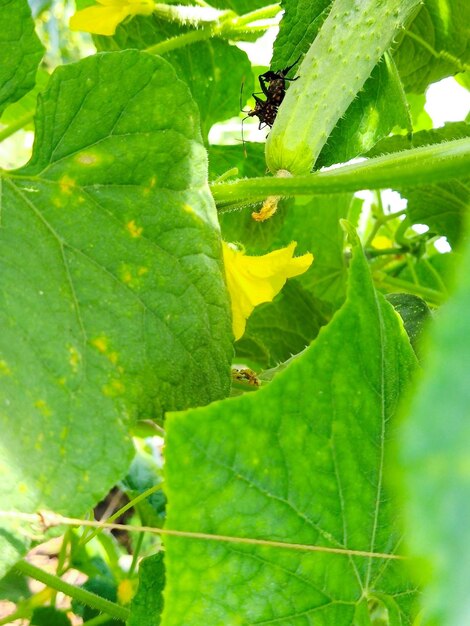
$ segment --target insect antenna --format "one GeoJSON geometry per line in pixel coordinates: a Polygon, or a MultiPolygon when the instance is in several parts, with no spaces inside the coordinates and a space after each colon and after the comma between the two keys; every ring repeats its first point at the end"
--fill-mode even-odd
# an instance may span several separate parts
{"type": "MultiPolygon", "coordinates": [[[[244,138],[244,131],[243,122],[250,116],[246,116],[242,119],[241,124],[241,133],[244,155],[244,157],[247,158],[247,153],[244,138]]],[[[244,84],[244,78],[243,76],[240,89],[239,104],[240,112],[248,113],[248,111],[245,111],[242,106],[242,99],[244,84]]]]}

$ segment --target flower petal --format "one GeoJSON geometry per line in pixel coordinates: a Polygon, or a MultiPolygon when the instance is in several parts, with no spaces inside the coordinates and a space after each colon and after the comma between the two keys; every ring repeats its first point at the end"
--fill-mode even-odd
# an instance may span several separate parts
{"type": "Polygon", "coordinates": [[[154,10],[155,4],[154,0],[97,0],[100,6],[92,6],[76,12],[71,18],[69,24],[71,29],[109,36],[114,34],[118,25],[129,16],[140,15],[150,15],[154,10]]]}
{"type": "Polygon", "coordinates": [[[289,246],[262,256],[248,256],[223,241],[223,252],[227,284],[231,299],[232,307],[232,320],[235,339],[239,339],[244,333],[247,319],[257,305],[271,301],[280,291],[288,278],[302,274],[309,268],[313,260],[313,256],[309,253],[299,257],[293,258],[296,242],[292,242],[289,246]]]}
{"type": "Polygon", "coordinates": [[[89,33],[109,36],[114,34],[117,27],[130,13],[128,2],[119,2],[119,4],[115,3],[105,6],[92,6],[76,12],[70,19],[69,25],[72,30],[84,31],[89,33]]]}

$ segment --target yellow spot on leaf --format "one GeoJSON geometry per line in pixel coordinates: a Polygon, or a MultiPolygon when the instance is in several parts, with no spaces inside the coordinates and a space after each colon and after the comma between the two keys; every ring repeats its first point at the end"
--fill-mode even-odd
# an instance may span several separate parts
{"type": "Polygon", "coordinates": [[[137,226],[134,220],[131,220],[126,224],[126,228],[130,234],[132,238],[136,238],[140,237],[143,231],[143,228],[137,226]]]}
{"type": "Polygon", "coordinates": [[[149,187],[151,188],[155,187],[157,181],[157,177],[154,174],[150,180],[149,187]]]}
{"type": "Polygon", "coordinates": [[[99,164],[102,159],[97,155],[95,153],[85,152],[81,152],[75,159],[77,163],[84,165],[95,165],[99,164]]]}
{"type": "Polygon", "coordinates": [[[102,390],[104,394],[109,397],[114,397],[122,394],[125,389],[124,384],[120,380],[116,379],[112,379],[109,383],[103,386],[102,390]]]}
{"type": "Polygon", "coordinates": [[[127,285],[129,285],[132,283],[133,277],[131,272],[128,268],[124,268],[121,272],[121,278],[123,282],[127,285]]]}
{"type": "Polygon", "coordinates": [[[81,356],[77,349],[73,346],[69,346],[68,350],[69,352],[69,363],[71,366],[73,371],[76,373],[81,360],[81,356]]]}
{"type": "Polygon", "coordinates": [[[20,494],[24,494],[28,492],[28,488],[26,484],[22,482],[21,481],[18,485],[18,491],[20,494]]]}
{"type": "Polygon", "coordinates": [[[188,204],[186,203],[184,204],[183,205],[183,210],[188,213],[193,214],[195,213],[194,208],[188,204]]]}
{"type": "Polygon", "coordinates": [[[138,270],[138,276],[143,276],[147,274],[149,270],[149,268],[147,267],[140,267],[138,270]]]}
{"type": "Polygon", "coordinates": [[[59,436],[61,440],[65,440],[67,437],[69,433],[69,428],[67,427],[63,427],[61,431],[59,436]]]}
{"type": "Polygon", "coordinates": [[[107,355],[107,356],[109,360],[112,364],[116,364],[118,360],[118,353],[116,352],[112,352],[108,354],[107,355]]]}
{"type": "Polygon", "coordinates": [[[6,361],[2,360],[0,360],[0,375],[9,376],[11,375],[11,371],[6,361]]]}
{"type": "Polygon", "coordinates": [[[91,344],[99,350],[99,352],[104,353],[107,351],[108,345],[107,337],[103,336],[101,336],[91,340],[91,344]]]}
{"type": "Polygon", "coordinates": [[[308,253],[293,259],[293,254],[297,243],[293,242],[286,247],[262,256],[248,256],[223,241],[223,255],[227,284],[232,306],[232,318],[233,332],[236,340],[242,337],[245,331],[246,321],[256,306],[262,303],[271,301],[280,291],[288,278],[295,277],[307,271],[313,260],[312,254],[308,253]]]}
{"type": "Polygon", "coordinates": [[[52,412],[50,408],[44,400],[40,399],[34,403],[34,405],[40,412],[43,416],[49,417],[52,413],[52,412]]]}
{"type": "Polygon", "coordinates": [[[59,181],[59,186],[62,193],[67,194],[71,194],[73,189],[76,185],[76,181],[68,176],[69,175],[63,175],[59,181]]]}

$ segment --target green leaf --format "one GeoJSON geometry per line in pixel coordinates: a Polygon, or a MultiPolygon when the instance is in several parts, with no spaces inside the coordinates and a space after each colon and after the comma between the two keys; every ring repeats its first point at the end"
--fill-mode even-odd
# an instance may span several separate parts
{"type": "Polygon", "coordinates": [[[0,55],[2,60],[0,68],[0,114],[8,104],[16,101],[33,88],[37,69],[44,52],[43,47],[34,31],[34,23],[32,19],[30,9],[26,0],[0,0],[0,55]]]}
{"type": "Polygon", "coordinates": [[[320,312],[328,318],[343,302],[345,298],[347,278],[347,264],[344,248],[344,232],[340,224],[340,219],[346,218],[353,199],[350,194],[340,194],[333,196],[317,196],[302,198],[296,198],[295,205],[288,213],[282,233],[275,245],[279,248],[293,240],[298,242],[295,254],[300,255],[310,251],[314,256],[314,261],[309,271],[297,280],[321,303],[320,312]]]}
{"type": "Polygon", "coordinates": [[[470,178],[410,189],[400,190],[401,194],[408,198],[407,212],[413,224],[426,224],[432,232],[438,235],[446,236],[450,244],[455,247],[463,235],[463,226],[470,207],[470,178]]]}
{"type": "Polygon", "coordinates": [[[462,139],[470,136],[470,123],[463,122],[448,122],[439,128],[419,131],[410,136],[410,135],[397,134],[386,138],[377,143],[367,154],[369,158],[434,144],[438,144],[455,139],[462,139]]]}
{"type": "Polygon", "coordinates": [[[1,491],[2,508],[31,512],[45,508],[76,517],[95,504],[126,471],[133,454],[127,432],[134,418],[159,418],[168,410],[203,404],[229,394],[232,350],[229,306],[224,281],[216,211],[207,186],[207,157],[200,138],[197,110],[187,89],[166,61],[137,51],[98,55],[59,69],[52,76],[37,113],[37,138],[31,163],[3,180],[0,294],[0,353],[1,491]],[[177,101],[179,115],[171,117],[167,110],[177,101]]]}
{"type": "Polygon", "coordinates": [[[402,36],[400,44],[394,54],[395,60],[406,91],[414,93],[423,93],[429,84],[463,71],[470,62],[470,43],[468,35],[468,25],[470,21],[470,5],[467,0],[426,0],[421,7],[421,9],[402,36]]]}
{"type": "MultiPolygon", "coordinates": [[[[93,593],[112,602],[117,603],[117,583],[107,577],[98,577],[92,578],[90,577],[79,587],[85,590],[93,593]]],[[[73,612],[82,617],[85,622],[94,618],[100,615],[100,611],[94,607],[83,604],[78,599],[72,599],[72,608],[73,612]]],[[[102,622],[103,626],[124,626],[124,622],[110,617],[109,620],[102,622]]]]}
{"type": "Polygon", "coordinates": [[[470,513],[469,449],[470,445],[470,387],[468,383],[468,367],[470,355],[470,251],[467,242],[464,258],[459,269],[455,294],[441,310],[431,329],[426,354],[426,369],[406,415],[400,438],[402,478],[405,482],[409,532],[408,543],[414,555],[422,557],[419,574],[430,573],[424,601],[426,623],[453,625],[464,625],[470,621],[470,597],[468,593],[468,564],[470,560],[470,528],[467,523],[470,513]]]}
{"type": "Polygon", "coordinates": [[[65,612],[57,610],[55,607],[49,606],[35,608],[30,622],[31,626],[72,626],[71,622],[65,612]]]}
{"type": "Polygon", "coordinates": [[[22,128],[29,129],[34,129],[33,119],[37,104],[38,94],[44,90],[49,79],[48,72],[40,68],[37,73],[36,79],[36,83],[33,89],[26,94],[16,102],[9,105],[2,114],[0,121],[2,128],[2,135],[5,131],[2,126],[14,129],[22,128]]]}
{"type": "MultiPolygon", "coordinates": [[[[245,52],[223,40],[214,38],[208,41],[197,42],[165,54],[165,58],[173,65],[179,78],[186,82],[199,108],[203,136],[205,140],[212,124],[239,115],[240,86],[244,80],[246,93],[252,93],[252,77],[251,66],[245,52]]],[[[105,50],[121,50],[133,48],[145,49],[165,39],[188,31],[173,24],[163,22],[156,17],[149,18],[139,17],[119,26],[114,37],[95,37],[98,48],[105,50]]],[[[176,106],[175,115],[181,115],[176,106]]],[[[174,102],[170,106],[172,110],[176,103],[174,102]]]]}
{"type": "Polygon", "coordinates": [[[286,67],[291,64],[302,54],[306,53],[317,34],[328,13],[333,0],[282,0],[281,5],[284,10],[284,14],[280,24],[279,33],[274,44],[272,63],[272,68],[277,70],[286,67]]]}
{"type": "Polygon", "coordinates": [[[417,280],[420,285],[442,292],[446,292],[447,288],[451,283],[453,278],[457,257],[456,253],[443,253],[435,254],[429,258],[423,258],[416,263],[413,267],[413,272],[410,271],[410,266],[407,264],[404,269],[399,275],[400,278],[413,282],[417,280]]]}
{"type": "Polygon", "coordinates": [[[419,297],[412,294],[402,293],[394,293],[386,295],[387,300],[399,314],[402,319],[411,344],[419,357],[421,353],[421,343],[423,331],[429,322],[431,317],[431,312],[425,301],[419,297]]]}
{"type": "MultiPolygon", "coordinates": [[[[172,415],[167,420],[166,472],[168,501],[168,528],[250,538],[380,552],[396,553],[400,540],[397,524],[399,515],[383,480],[392,461],[387,446],[394,433],[394,411],[416,363],[413,353],[395,312],[373,288],[366,260],[358,250],[352,266],[348,301],[310,347],[264,389],[200,409],[172,415]]],[[[356,603],[379,592],[395,597],[403,622],[410,622],[415,594],[402,561],[307,552],[274,547],[179,537],[167,537],[165,558],[167,573],[163,625],[244,624],[253,623],[351,625],[356,603]]]]}
{"type": "Polygon", "coordinates": [[[384,59],[375,67],[358,96],[351,104],[343,117],[339,119],[319,157],[316,168],[347,161],[370,150],[377,142],[387,136],[396,125],[402,128],[409,128],[411,124],[409,116],[408,107],[399,76],[394,63],[389,55],[385,55],[384,59]]]}
{"type": "MultiPolygon", "coordinates": [[[[130,500],[134,499],[149,489],[161,483],[162,483],[162,462],[159,463],[153,454],[151,454],[141,447],[137,452],[132,462],[127,475],[120,484],[121,489],[124,491],[130,500]]],[[[134,507],[138,512],[141,520],[144,525],[161,527],[164,523],[166,499],[162,490],[158,490],[138,503],[134,507]]]]}
{"type": "MultiPolygon", "coordinates": [[[[250,177],[265,175],[266,167],[263,143],[255,143],[245,142],[246,156],[243,145],[210,145],[208,149],[209,159],[209,177],[211,181],[221,176],[229,170],[235,167],[239,170],[237,176],[250,177]]],[[[240,140],[241,138],[241,119],[240,121],[240,140]]]]}
{"type": "Polygon", "coordinates": [[[130,608],[131,613],[126,626],[158,626],[161,622],[161,614],[163,607],[163,590],[165,582],[165,574],[163,558],[163,553],[160,552],[141,561],[139,567],[139,586],[130,608]]]}
{"type": "Polygon", "coordinates": [[[273,302],[264,304],[256,308],[248,320],[245,334],[235,345],[236,359],[248,359],[257,363],[264,368],[272,368],[287,360],[294,354],[301,352],[317,335],[322,325],[326,323],[325,318],[319,313],[317,304],[312,296],[303,288],[298,280],[291,280],[286,283],[281,292],[273,302]]]}

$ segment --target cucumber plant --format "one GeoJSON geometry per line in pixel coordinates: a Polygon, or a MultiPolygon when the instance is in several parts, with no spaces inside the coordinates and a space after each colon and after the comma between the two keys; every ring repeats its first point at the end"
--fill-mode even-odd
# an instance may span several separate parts
{"type": "Polygon", "coordinates": [[[468,102],[470,4],[465,0],[284,0],[279,4],[230,0],[179,4],[116,0],[112,3],[56,0],[50,5],[11,0],[0,4],[0,137],[2,144],[0,239],[0,495],[0,625],[22,620],[32,624],[115,623],[144,626],[279,624],[369,625],[430,624],[457,626],[468,623],[468,394],[470,255],[466,225],[470,196],[470,128],[468,115],[435,127],[425,108],[427,88],[441,80],[468,102]],[[266,142],[241,142],[240,86],[257,97],[246,106],[271,106],[266,142]],[[270,68],[253,64],[244,49],[278,24],[270,68]],[[27,583],[32,578],[45,584],[45,590],[31,593],[27,583]],[[75,585],[68,577],[77,569],[83,582],[75,585]],[[59,591],[73,600],[65,607],[59,591]]]}

